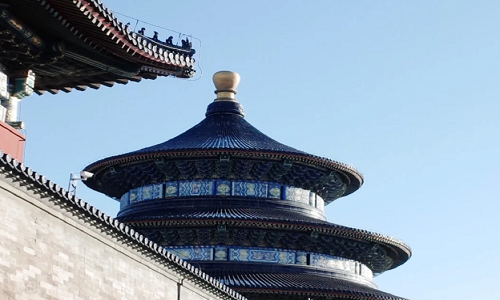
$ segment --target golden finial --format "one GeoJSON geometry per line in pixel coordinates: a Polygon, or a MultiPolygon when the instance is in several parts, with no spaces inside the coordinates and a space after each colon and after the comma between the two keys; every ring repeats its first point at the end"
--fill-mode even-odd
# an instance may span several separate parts
{"type": "Polygon", "coordinates": [[[240,76],[238,73],[229,71],[218,71],[213,76],[213,82],[216,88],[215,93],[218,97],[213,101],[238,101],[234,97],[237,92],[236,89],[240,81],[240,76]]]}

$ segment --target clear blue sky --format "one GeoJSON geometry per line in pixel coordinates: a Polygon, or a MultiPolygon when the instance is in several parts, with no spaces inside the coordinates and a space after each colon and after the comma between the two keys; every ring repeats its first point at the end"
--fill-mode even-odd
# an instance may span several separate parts
{"type": "MultiPolygon", "coordinates": [[[[21,119],[26,123],[27,132],[26,165],[66,187],[70,172],[77,172],[96,160],[162,142],[178,135],[202,120],[206,107],[214,98],[211,74],[225,69],[240,72],[242,79],[237,97],[245,109],[248,121],[265,133],[281,142],[305,151],[354,165],[365,175],[365,184],[359,191],[328,206],[326,210],[329,221],[391,235],[407,242],[415,253],[408,263],[375,279],[381,290],[416,300],[500,299],[499,221],[500,201],[498,183],[500,175],[499,143],[500,113],[500,1],[155,1],[107,0],[106,4],[113,10],[161,26],[195,36],[202,40],[202,47],[195,41],[203,74],[194,81],[167,78],[66,94],[33,96],[22,101],[21,119]]],[[[119,204],[81,185],[77,195],[109,214],[116,215],[119,204]]],[[[166,38],[171,33],[160,29],[160,38],[166,38]]],[[[152,35],[153,26],[140,24],[152,35]]]]}

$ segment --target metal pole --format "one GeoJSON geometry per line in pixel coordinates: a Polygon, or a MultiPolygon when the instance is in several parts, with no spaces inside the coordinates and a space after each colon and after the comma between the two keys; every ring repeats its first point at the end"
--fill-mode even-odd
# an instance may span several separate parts
{"type": "Polygon", "coordinates": [[[71,188],[71,184],[73,176],[73,173],[70,173],[70,176],[68,186],[68,192],[70,192],[71,188]]]}
{"type": "Polygon", "coordinates": [[[77,180],[80,180],[80,178],[75,177],[73,173],[70,173],[70,177],[69,181],[68,190],[69,194],[74,195],[76,196],[77,184],[77,180]]]}

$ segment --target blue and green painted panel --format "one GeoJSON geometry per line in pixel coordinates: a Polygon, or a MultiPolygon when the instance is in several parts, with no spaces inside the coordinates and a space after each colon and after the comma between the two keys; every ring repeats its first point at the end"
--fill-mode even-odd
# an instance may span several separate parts
{"type": "Polygon", "coordinates": [[[310,266],[334,270],[359,275],[369,279],[373,278],[373,272],[366,266],[356,261],[330,255],[291,250],[273,248],[231,247],[222,246],[206,247],[192,246],[194,247],[179,247],[165,248],[186,261],[225,261],[282,264],[295,265],[310,266]]]}
{"type": "Polygon", "coordinates": [[[279,263],[286,264],[295,264],[295,253],[291,251],[282,250],[274,249],[262,249],[240,248],[229,248],[229,260],[232,261],[257,262],[279,263]]]}
{"type": "Polygon", "coordinates": [[[184,196],[205,196],[214,194],[214,181],[208,180],[202,180],[198,181],[183,181],[179,182],[179,196],[183,197],[184,196]]]}
{"type": "Polygon", "coordinates": [[[214,250],[213,248],[203,247],[185,247],[183,248],[167,248],[168,251],[173,253],[179,257],[185,260],[213,260],[213,254],[214,250]]]}
{"type": "Polygon", "coordinates": [[[176,181],[153,184],[133,189],[123,195],[120,201],[120,207],[123,208],[130,204],[141,201],[165,198],[208,196],[231,196],[250,197],[285,200],[297,202],[309,205],[320,210],[324,210],[324,200],[319,196],[311,191],[298,188],[270,182],[246,181],[216,180],[199,180],[195,181],[176,181]]]}

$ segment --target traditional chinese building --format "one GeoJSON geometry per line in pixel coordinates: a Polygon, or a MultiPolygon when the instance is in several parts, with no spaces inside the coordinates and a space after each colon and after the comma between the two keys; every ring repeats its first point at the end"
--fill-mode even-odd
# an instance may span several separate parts
{"type": "Polygon", "coordinates": [[[105,214],[36,172],[22,164],[24,136],[19,130],[24,126],[17,118],[17,108],[19,100],[34,93],[42,94],[46,91],[55,95],[60,91],[69,92],[73,89],[84,91],[87,87],[97,89],[102,85],[108,86],[164,76],[187,78],[194,75],[194,52],[188,39],[182,41],[182,46],[175,46],[171,39],[160,41],[157,33],[152,37],[146,36],[144,28],[134,33],[98,0],[0,0],[0,146],[0,293],[2,300],[27,299],[152,299],[185,300],[246,300],[242,296],[200,270],[177,257],[130,227],[105,214]]]}
{"type": "Polygon", "coordinates": [[[232,72],[218,72],[214,76],[217,97],[207,108],[205,119],[191,129],[163,143],[128,153],[100,160],[88,166],[84,170],[95,175],[85,183],[91,188],[120,201],[119,219],[169,251],[194,264],[212,276],[251,299],[404,299],[378,290],[373,280],[373,276],[398,267],[411,257],[411,249],[400,240],[384,235],[334,224],[325,221],[324,206],[359,189],[363,183],[363,176],[351,166],[304,152],[280,143],[261,132],[246,121],[242,105],[234,98],[240,75],[232,72]]]}
{"type": "Polygon", "coordinates": [[[22,160],[24,136],[15,130],[23,127],[23,123],[17,119],[17,109],[19,100],[34,93],[41,94],[47,92],[56,94],[60,91],[69,92],[74,89],[82,91],[88,88],[97,89],[103,85],[110,87],[116,84],[126,84],[130,81],[138,82],[144,79],[154,79],[160,76],[187,78],[194,76],[194,52],[188,39],[179,46],[174,45],[171,40],[160,41],[157,34],[151,37],[145,35],[144,29],[134,32],[124,24],[99,0],[0,0],[0,102],[0,149],[12,155],[18,160],[22,160]]]}

